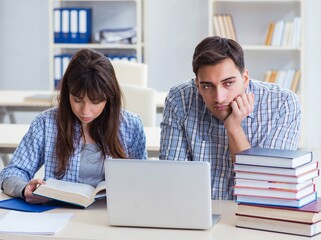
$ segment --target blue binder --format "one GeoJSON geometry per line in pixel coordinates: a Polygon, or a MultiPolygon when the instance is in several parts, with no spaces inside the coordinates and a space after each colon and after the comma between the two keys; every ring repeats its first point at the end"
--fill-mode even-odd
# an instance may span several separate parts
{"type": "Polygon", "coordinates": [[[54,20],[53,24],[54,34],[54,42],[57,43],[61,43],[63,42],[62,35],[62,21],[61,10],[60,8],[56,8],[53,10],[54,20]]]}
{"type": "Polygon", "coordinates": [[[54,30],[54,43],[87,43],[91,42],[92,20],[92,8],[54,8],[54,22],[53,26],[54,30]]]}
{"type": "Polygon", "coordinates": [[[24,200],[20,198],[13,198],[9,199],[0,201],[0,208],[8,209],[12,210],[28,212],[41,212],[53,209],[58,207],[58,205],[37,204],[32,204],[28,203],[24,200]]]}
{"type": "Polygon", "coordinates": [[[65,71],[69,63],[72,56],[71,54],[62,54],[58,55],[55,55],[54,58],[54,87],[57,91],[58,90],[61,78],[62,78],[65,71]]]}
{"type": "Polygon", "coordinates": [[[79,8],[78,11],[78,31],[79,29],[78,43],[89,43],[91,40],[92,22],[92,12],[91,8],[79,8]]]}
{"type": "Polygon", "coordinates": [[[76,8],[73,8],[69,9],[69,16],[70,24],[69,39],[69,43],[78,43],[79,35],[79,10],[76,8]]]}
{"type": "Polygon", "coordinates": [[[62,26],[61,31],[62,29],[62,41],[63,43],[67,43],[69,42],[70,28],[70,18],[69,9],[67,8],[61,8],[61,18],[62,26]]]}

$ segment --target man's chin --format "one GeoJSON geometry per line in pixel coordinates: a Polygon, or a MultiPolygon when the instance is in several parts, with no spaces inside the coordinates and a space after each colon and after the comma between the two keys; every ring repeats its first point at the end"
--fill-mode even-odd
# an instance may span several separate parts
{"type": "Polygon", "coordinates": [[[212,115],[219,120],[224,122],[224,121],[228,116],[229,114],[228,113],[222,114],[224,113],[217,114],[216,112],[212,112],[212,115]]]}

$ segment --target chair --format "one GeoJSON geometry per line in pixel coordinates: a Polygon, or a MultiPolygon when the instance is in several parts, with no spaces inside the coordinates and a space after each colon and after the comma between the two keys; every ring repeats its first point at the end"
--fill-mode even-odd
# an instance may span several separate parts
{"type": "Polygon", "coordinates": [[[115,70],[116,76],[120,84],[131,84],[143,87],[147,87],[147,83],[148,71],[147,64],[134,62],[122,61],[112,61],[112,64],[115,70]]]}
{"type": "Polygon", "coordinates": [[[131,112],[138,114],[141,118],[145,127],[152,127],[156,126],[156,90],[151,88],[137,86],[132,84],[121,84],[121,88],[124,96],[123,103],[123,108],[131,112]]]}

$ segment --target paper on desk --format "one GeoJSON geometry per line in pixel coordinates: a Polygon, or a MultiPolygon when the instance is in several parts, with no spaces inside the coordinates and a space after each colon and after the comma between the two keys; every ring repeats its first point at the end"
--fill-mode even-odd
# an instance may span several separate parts
{"type": "Polygon", "coordinates": [[[71,213],[34,213],[26,212],[10,211],[3,215],[0,220],[0,233],[4,233],[27,234],[36,234],[47,235],[54,234],[66,224],[71,218],[73,214],[71,213]]]}

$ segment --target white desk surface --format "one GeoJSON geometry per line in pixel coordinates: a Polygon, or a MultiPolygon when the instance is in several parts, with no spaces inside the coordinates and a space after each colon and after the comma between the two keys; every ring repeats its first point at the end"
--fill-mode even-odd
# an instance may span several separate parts
{"type": "MultiPolygon", "coordinates": [[[[78,239],[94,239],[131,240],[193,240],[272,240],[302,240],[308,238],[291,235],[239,228],[235,228],[236,220],[235,212],[237,206],[234,201],[224,201],[220,200],[212,202],[213,209],[213,213],[217,213],[221,214],[221,219],[210,230],[189,230],[167,229],[124,227],[113,227],[108,225],[106,199],[101,199],[86,209],[64,208],[58,208],[47,212],[70,212],[74,213],[73,218],[59,231],[54,235],[42,236],[44,235],[26,235],[0,234],[0,239],[12,239],[16,240],[25,239],[78,239]]],[[[0,199],[4,199],[9,198],[1,192],[0,199]]],[[[9,211],[0,208],[0,214],[9,211]]],[[[321,239],[321,235],[313,237],[313,239],[321,239]]]]}
{"type": "MultiPolygon", "coordinates": [[[[21,90],[0,90],[0,106],[3,107],[44,107],[48,108],[48,107],[52,106],[52,101],[48,101],[44,100],[40,101],[25,101],[25,98],[28,97],[39,94],[48,95],[53,95],[57,93],[50,91],[44,91],[38,90],[40,91],[26,90],[27,91],[21,90]]],[[[157,92],[156,99],[156,107],[159,108],[163,108],[164,106],[165,99],[167,95],[167,92],[157,92]]]]}
{"type": "MultiPolygon", "coordinates": [[[[29,128],[29,124],[0,124],[0,153],[4,153],[13,152],[13,150],[17,147],[24,135],[28,130],[29,128]]],[[[160,145],[160,128],[158,127],[144,127],[144,129],[146,136],[146,144],[147,150],[149,153],[149,155],[152,151],[154,154],[158,154],[159,149],[160,145]]]]}

